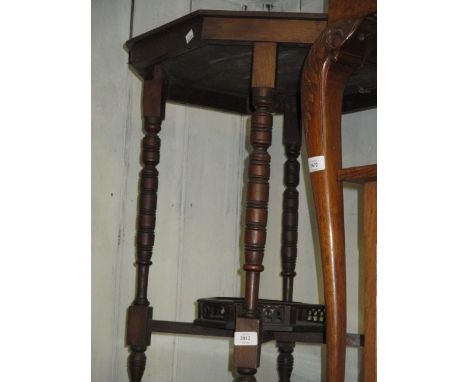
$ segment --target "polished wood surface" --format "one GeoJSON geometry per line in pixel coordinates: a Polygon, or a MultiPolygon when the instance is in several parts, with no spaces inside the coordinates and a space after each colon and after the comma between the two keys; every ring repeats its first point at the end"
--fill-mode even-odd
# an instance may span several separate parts
{"type": "MultiPolygon", "coordinates": [[[[282,113],[286,99],[298,93],[302,67],[310,46],[326,26],[327,14],[301,13],[213,11],[200,10],[187,15],[127,41],[126,46],[129,53],[129,64],[143,79],[152,74],[153,65],[161,65],[166,71],[168,80],[167,99],[175,102],[246,114],[252,113],[250,101],[251,71],[253,56],[253,46],[258,42],[277,43],[277,64],[275,94],[272,107],[274,112],[282,113]]],[[[376,87],[375,62],[370,60],[367,70],[361,70],[357,78],[350,80],[345,93],[346,102],[342,106],[347,111],[376,107],[376,87]]]]}
{"type": "Polygon", "coordinates": [[[256,373],[256,369],[260,366],[260,355],[262,332],[262,321],[259,319],[245,318],[241,317],[236,320],[236,332],[242,332],[257,333],[258,345],[246,346],[234,346],[234,363],[240,375],[253,375],[256,373]]]}
{"type": "Polygon", "coordinates": [[[369,165],[353,167],[340,169],[338,172],[338,180],[343,181],[357,183],[361,183],[375,181],[377,180],[377,164],[373,164],[369,165]]]}
{"type": "MultiPolygon", "coordinates": [[[[252,102],[254,109],[251,121],[250,143],[252,148],[249,156],[248,167],[247,204],[246,212],[244,240],[245,263],[243,268],[246,272],[245,307],[245,316],[250,317],[255,317],[257,304],[260,272],[264,269],[262,264],[266,239],[266,229],[268,214],[269,184],[270,172],[270,156],[267,149],[271,146],[273,117],[271,108],[274,89],[274,74],[275,66],[273,62],[276,56],[260,58],[253,62],[258,64],[253,66],[252,85],[261,82],[256,78],[270,78],[269,87],[252,87],[252,102]],[[265,76],[263,69],[272,71],[265,76]],[[269,66],[263,67],[263,63],[269,63],[269,66]]],[[[264,44],[260,44],[258,53],[253,53],[259,55],[263,54],[267,55],[274,54],[274,50],[262,48],[264,44]]]]}
{"type": "Polygon", "coordinates": [[[341,107],[342,95],[347,78],[351,73],[350,69],[330,71],[332,53],[329,41],[332,36],[340,36],[339,44],[353,32],[352,23],[328,28],[315,44],[306,60],[303,76],[302,101],[304,134],[305,133],[308,157],[325,156],[325,170],[315,172],[310,175],[316,212],[320,241],[326,310],[327,360],[326,370],[327,382],[344,382],[346,315],[346,287],[344,241],[343,197],[341,184],[336,177],[342,166],[341,153],[341,107]]]}
{"type": "MultiPolygon", "coordinates": [[[[245,263],[243,267],[245,273],[245,297],[243,317],[236,320],[236,331],[245,331],[246,327],[254,328],[260,338],[261,322],[257,308],[259,289],[260,273],[264,268],[262,264],[266,239],[266,230],[268,215],[269,185],[270,171],[270,156],[268,152],[272,139],[272,126],[273,122],[272,109],[276,69],[276,44],[264,43],[255,43],[254,48],[254,57],[252,71],[252,103],[254,110],[251,120],[250,144],[252,148],[248,159],[248,178],[245,223],[244,242],[244,251],[245,263]],[[260,83],[262,87],[257,87],[260,83]]],[[[234,364],[240,375],[254,375],[259,364],[261,344],[251,346],[234,346],[234,364]]]]}
{"type": "Polygon", "coordinates": [[[364,326],[363,330],[365,337],[365,342],[363,350],[363,362],[362,366],[363,382],[376,382],[377,378],[376,322],[376,310],[377,256],[376,248],[377,240],[377,182],[373,181],[364,184],[364,208],[363,221],[364,267],[364,326]]]}
{"type": "Polygon", "coordinates": [[[375,46],[375,18],[371,18],[340,21],[329,25],[312,47],[304,66],[302,82],[302,109],[303,125],[309,158],[323,155],[325,168],[310,173],[320,241],[326,312],[327,358],[326,373],[327,382],[343,382],[345,370],[346,328],[346,289],[345,244],[342,185],[337,175],[342,168],[341,147],[341,120],[342,100],[345,86],[353,71],[359,67],[375,46]]]}
{"type": "Polygon", "coordinates": [[[259,42],[254,44],[253,53],[253,63],[251,87],[254,88],[275,88],[277,64],[277,43],[265,43],[259,42]]]}
{"type": "Polygon", "coordinates": [[[348,19],[355,19],[369,15],[377,12],[377,0],[350,0],[352,1],[344,0],[328,0],[328,22],[331,23],[348,19]]]}
{"type": "Polygon", "coordinates": [[[283,43],[297,43],[312,44],[326,26],[326,20],[317,20],[313,23],[308,20],[281,19],[247,18],[208,17],[203,26],[202,33],[202,37],[206,39],[228,40],[239,41],[276,42],[283,43]]]}
{"type": "Polygon", "coordinates": [[[129,362],[128,366],[131,382],[140,382],[144,372],[146,361],[145,351],[150,342],[150,332],[148,324],[152,317],[152,311],[147,296],[149,267],[152,263],[151,260],[155,238],[155,229],[158,182],[158,172],[156,167],[159,162],[160,150],[160,139],[158,135],[161,129],[161,123],[164,118],[164,99],[163,95],[164,85],[164,75],[162,67],[156,66],[152,78],[145,80],[143,87],[143,103],[144,129],[145,135],[142,142],[142,153],[141,157],[143,168],[140,173],[139,202],[137,221],[138,225],[136,241],[137,245],[137,255],[136,263],[137,269],[136,296],[127,313],[127,344],[130,349],[129,362]]]}

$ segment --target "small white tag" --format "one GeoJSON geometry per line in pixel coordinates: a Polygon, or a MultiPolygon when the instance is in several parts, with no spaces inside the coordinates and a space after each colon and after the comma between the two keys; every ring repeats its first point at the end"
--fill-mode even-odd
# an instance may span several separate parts
{"type": "Polygon", "coordinates": [[[258,344],[258,340],[257,333],[255,332],[235,332],[234,335],[234,345],[237,346],[254,346],[258,344]]]}
{"type": "Polygon", "coordinates": [[[186,44],[188,44],[194,37],[194,33],[192,29],[190,29],[190,31],[186,34],[185,38],[186,40],[186,44]]]}
{"type": "Polygon", "coordinates": [[[322,170],[326,169],[325,168],[325,161],[324,156],[314,156],[316,157],[312,157],[308,158],[309,172],[314,172],[322,170]]]}

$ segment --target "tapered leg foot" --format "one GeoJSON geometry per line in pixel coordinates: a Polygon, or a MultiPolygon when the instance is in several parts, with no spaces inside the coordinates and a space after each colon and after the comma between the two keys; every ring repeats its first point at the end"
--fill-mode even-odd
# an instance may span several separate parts
{"type": "Polygon", "coordinates": [[[277,346],[278,348],[279,354],[277,358],[277,367],[279,379],[279,382],[290,382],[291,375],[293,370],[294,363],[294,359],[293,354],[295,344],[291,342],[278,342],[277,346]]]}
{"type": "Polygon", "coordinates": [[[141,382],[145,368],[146,364],[146,354],[142,351],[131,351],[131,352],[128,358],[128,368],[130,380],[132,382],[141,382]]]}
{"type": "Polygon", "coordinates": [[[258,380],[253,376],[240,376],[235,379],[235,382],[255,382],[258,380]]]}

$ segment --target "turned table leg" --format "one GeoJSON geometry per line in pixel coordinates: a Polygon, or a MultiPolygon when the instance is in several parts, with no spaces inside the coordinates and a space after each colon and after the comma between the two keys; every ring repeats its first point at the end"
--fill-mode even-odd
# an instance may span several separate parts
{"type": "Polygon", "coordinates": [[[158,174],[156,167],[159,162],[160,150],[160,139],[158,135],[164,115],[164,101],[162,96],[163,82],[163,73],[161,67],[155,67],[153,78],[144,80],[143,97],[144,130],[145,134],[142,143],[142,152],[141,157],[143,168],[140,173],[139,199],[138,210],[137,253],[136,268],[137,266],[136,296],[127,313],[127,344],[130,349],[128,364],[129,373],[131,382],[141,382],[146,362],[145,350],[150,344],[151,331],[149,325],[152,318],[152,309],[147,298],[148,278],[155,236],[155,220],[157,200],[158,174]]]}
{"type": "Polygon", "coordinates": [[[294,342],[283,342],[277,341],[277,345],[279,353],[277,359],[277,371],[278,369],[279,382],[289,382],[292,374],[294,363],[294,358],[292,354],[294,350],[295,344],[294,342]]]}
{"type": "MultiPolygon", "coordinates": [[[[341,121],[342,99],[345,85],[353,70],[361,63],[360,56],[347,55],[343,54],[343,46],[355,32],[362,20],[348,20],[328,26],[313,45],[306,60],[303,71],[301,95],[302,107],[302,118],[309,160],[309,168],[315,206],[320,242],[326,311],[326,341],[327,361],[326,370],[327,382],[343,382],[345,371],[346,333],[346,294],[345,247],[342,185],[338,179],[338,171],[342,169],[341,146],[341,121]]],[[[354,42],[359,46],[360,42],[354,42]]]]}
{"type": "MultiPolygon", "coordinates": [[[[299,204],[297,187],[299,183],[300,164],[297,159],[300,153],[301,141],[300,125],[297,112],[297,101],[295,97],[286,102],[284,114],[283,133],[283,142],[287,159],[284,165],[284,183],[286,187],[283,193],[282,234],[281,254],[282,266],[282,270],[281,275],[283,280],[282,295],[282,300],[290,302],[293,301],[293,283],[296,272],[295,272],[297,253],[298,227],[298,206],[299,204]]],[[[278,352],[277,367],[280,382],[289,382],[293,370],[294,360],[293,354],[295,342],[283,342],[277,341],[278,352]]]]}
{"type": "Polygon", "coordinates": [[[236,320],[236,329],[234,341],[234,365],[241,376],[253,376],[260,363],[261,333],[262,333],[260,313],[257,306],[259,291],[260,272],[264,270],[262,264],[266,239],[266,230],[268,210],[270,166],[270,156],[267,150],[271,144],[273,116],[272,111],[276,69],[276,43],[255,43],[254,50],[251,97],[254,110],[251,121],[251,130],[250,141],[252,148],[249,156],[247,196],[247,207],[245,221],[244,248],[245,263],[243,268],[246,273],[245,296],[243,315],[236,320]]]}

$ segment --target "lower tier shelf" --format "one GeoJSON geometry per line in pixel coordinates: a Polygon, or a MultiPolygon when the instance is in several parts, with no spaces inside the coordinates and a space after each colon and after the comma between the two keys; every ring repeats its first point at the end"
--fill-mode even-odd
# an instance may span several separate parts
{"type": "MultiPolygon", "coordinates": [[[[323,332],[325,327],[325,305],[308,304],[296,302],[287,302],[276,300],[270,300],[260,299],[258,302],[258,311],[261,318],[264,331],[293,332],[323,332]]],[[[222,297],[215,297],[213,298],[204,298],[197,300],[198,312],[198,318],[193,322],[197,325],[214,328],[234,330],[236,318],[242,314],[244,298],[222,297]]]]}
{"type": "MultiPolygon", "coordinates": [[[[325,323],[325,306],[321,305],[260,299],[258,303],[258,313],[262,321],[262,331],[259,338],[262,344],[273,340],[281,342],[293,342],[317,344],[326,344],[325,323]]],[[[152,320],[148,321],[151,333],[161,333],[219,337],[234,337],[236,318],[242,314],[244,298],[215,297],[213,298],[204,298],[197,300],[198,314],[194,322],[183,322],[152,320]]],[[[360,334],[347,333],[347,347],[360,347],[364,345],[364,336],[360,334]]]]}
{"type": "MultiPolygon", "coordinates": [[[[214,328],[200,326],[190,322],[182,322],[151,320],[150,324],[151,332],[156,333],[178,334],[217,337],[234,337],[234,330],[214,328]]],[[[263,330],[260,342],[265,343],[274,340],[284,342],[294,342],[316,344],[326,344],[325,332],[283,332],[267,331],[263,330]]],[[[364,336],[360,334],[348,333],[346,341],[348,347],[360,347],[364,345],[364,336]]]]}

